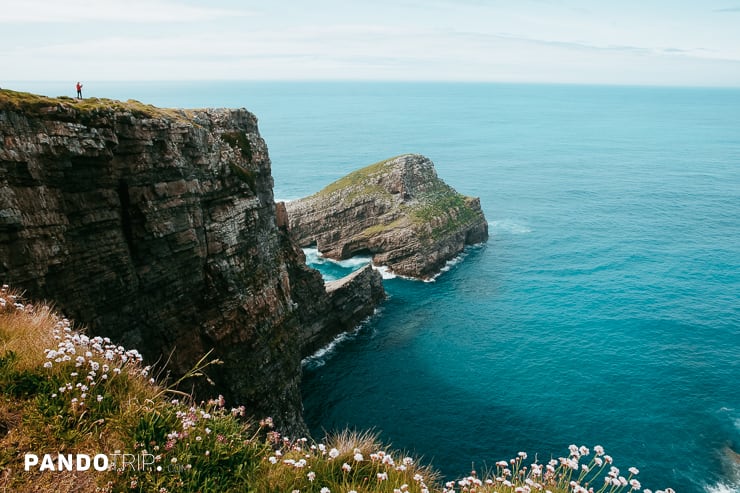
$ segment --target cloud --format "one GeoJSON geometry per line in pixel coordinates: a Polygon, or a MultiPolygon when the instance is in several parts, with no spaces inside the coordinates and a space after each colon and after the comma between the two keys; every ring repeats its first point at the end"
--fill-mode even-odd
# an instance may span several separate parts
{"type": "Polygon", "coordinates": [[[653,50],[643,47],[627,45],[601,45],[578,41],[571,41],[555,40],[536,38],[501,32],[497,33],[463,32],[456,32],[455,35],[462,38],[466,38],[477,39],[483,42],[490,42],[498,40],[510,41],[543,46],[569,49],[593,51],[606,51],[639,54],[651,54],[653,50]]]}
{"type": "Polygon", "coordinates": [[[168,23],[199,22],[227,18],[249,16],[249,11],[194,6],[170,0],[129,0],[125,1],[111,0],[0,0],[0,23],[61,23],[99,21],[109,21],[133,23],[168,23]]]}
{"type": "Polygon", "coordinates": [[[740,12],[740,7],[730,7],[728,8],[714,9],[714,12],[740,12]]]}

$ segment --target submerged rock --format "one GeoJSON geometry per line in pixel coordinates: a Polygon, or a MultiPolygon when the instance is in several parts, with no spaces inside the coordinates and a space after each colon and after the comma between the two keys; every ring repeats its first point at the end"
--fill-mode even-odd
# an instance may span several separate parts
{"type": "Polygon", "coordinates": [[[432,277],[451,259],[460,253],[466,245],[484,242],[488,239],[487,223],[478,198],[461,195],[437,176],[433,163],[425,156],[408,154],[386,160],[358,170],[329,185],[316,194],[286,204],[291,234],[301,246],[316,245],[324,256],[336,259],[346,259],[361,253],[372,253],[374,264],[387,266],[396,274],[424,279],[432,277]]]}

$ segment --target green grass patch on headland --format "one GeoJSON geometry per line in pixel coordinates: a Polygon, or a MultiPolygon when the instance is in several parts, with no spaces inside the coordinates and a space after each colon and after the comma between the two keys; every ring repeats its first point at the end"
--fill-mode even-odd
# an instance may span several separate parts
{"type": "Polygon", "coordinates": [[[438,190],[421,198],[415,206],[409,210],[409,214],[413,222],[417,227],[434,222],[439,218],[445,219],[431,230],[431,238],[437,239],[447,233],[458,230],[471,225],[476,221],[482,219],[482,212],[472,209],[468,202],[468,198],[447,186],[448,190],[438,190]]]}
{"type": "Polygon", "coordinates": [[[377,192],[383,190],[379,187],[373,187],[368,181],[371,176],[382,173],[388,163],[404,155],[400,155],[377,162],[355,171],[333,182],[315,194],[314,197],[327,196],[339,190],[359,187],[368,189],[371,193],[373,191],[377,192]]]}
{"type": "Polygon", "coordinates": [[[163,118],[173,120],[185,120],[189,121],[193,114],[192,110],[184,110],[164,108],[160,108],[133,100],[129,100],[125,102],[103,98],[89,98],[79,99],[63,96],[54,98],[30,93],[0,89],[0,110],[21,111],[30,116],[43,116],[54,112],[59,109],[75,112],[81,117],[88,117],[105,112],[127,112],[138,118],[163,118]]]}
{"type": "Polygon", "coordinates": [[[389,223],[385,224],[376,224],[365,229],[359,235],[366,238],[370,238],[381,235],[387,231],[393,230],[403,226],[407,223],[407,218],[401,217],[389,223]]]}

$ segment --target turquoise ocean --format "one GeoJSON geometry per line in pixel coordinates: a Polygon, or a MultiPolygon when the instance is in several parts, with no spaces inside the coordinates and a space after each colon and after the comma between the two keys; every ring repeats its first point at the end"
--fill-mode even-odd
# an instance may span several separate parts
{"type": "MultiPolygon", "coordinates": [[[[375,429],[386,442],[424,457],[450,479],[484,469],[523,450],[544,460],[566,454],[568,444],[603,445],[619,468],[638,467],[643,488],[673,487],[680,493],[740,491],[740,415],[740,89],[724,89],[507,84],[260,82],[85,83],[86,96],[134,99],[164,107],[245,107],[257,115],[272,158],[276,198],[288,200],[308,195],[354,169],[403,153],[420,153],[434,160],[439,176],[463,194],[479,196],[489,224],[489,242],[469,248],[432,283],[388,277],[384,283],[390,298],[355,332],[304,362],[304,415],[315,436],[342,428],[375,429]]],[[[331,262],[308,250],[309,261],[330,278],[348,273],[368,259],[331,262]]],[[[74,81],[63,83],[13,83],[6,86],[55,96],[74,93],[74,81]]]]}

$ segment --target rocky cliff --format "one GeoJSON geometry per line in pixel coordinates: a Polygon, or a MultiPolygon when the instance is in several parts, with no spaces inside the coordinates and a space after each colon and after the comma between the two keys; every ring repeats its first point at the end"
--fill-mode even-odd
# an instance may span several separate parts
{"type": "Polygon", "coordinates": [[[466,245],[484,242],[488,239],[487,223],[477,198],[463,196],[439,179],[431,161],[424,156],[407,154],[383,161],[358,170],[331,184],[312,196],[288,203],[287,208],[291,233],[301,246],[316,245],[324,256],[336,259],[345,259],[360,253],[372,253],[374,264],[387,266],[396,274],[420,278],[430,278],[449,260],[459,254],[466,245]]]}
{"type": "MultiPolygon", "coordinates": [[[[94,334],[111,336],[126,346],[139,348],[149,360],[172,358],[168,367],[175,373],[183,373],[208,351],[225,363],[209,373],[217,386],[200,395],[223,393],[232,404],[246,404],[256,417],[271,415],[284,431],[303,432],[300,393],[300,359],[326,326],[335,333],[339,318],[319,274],[305,266],[303,255],[278,224],[269,157],[254,116],[245,110],[163,110],[132,101],[54,99],[0,90],[0,281],[26,290],[28,297],[53,301],[68,316],[87,325],[94,334]],[[314,315],[325,324],[307,323],[314,315]]],[[[375,293],[364,298],[375,301],[383,295],[374,284],[375,293]]],[[[372,307],[345,310],[367,313],[372,307]]]]}

